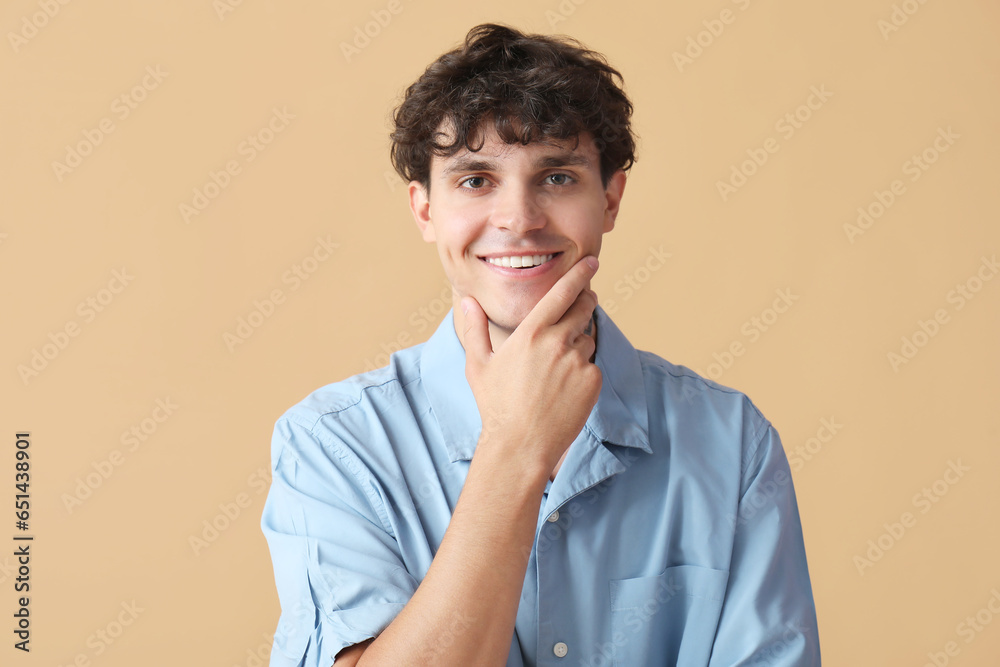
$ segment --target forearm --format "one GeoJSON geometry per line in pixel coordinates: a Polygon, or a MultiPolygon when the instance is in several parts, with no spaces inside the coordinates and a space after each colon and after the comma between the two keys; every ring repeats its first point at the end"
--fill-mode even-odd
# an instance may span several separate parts
{"type": "Polygon", "coordinates": [[[362,667],[377,667],[381,665],[502,666],[506,663],[528,559],[533,542],[546,474],[512,459],[495,439],[487,447],[481,442],[471,463],[468,475],[448,528],[427,574],[404,609],[364,652],[358,665],[362,667]]]}

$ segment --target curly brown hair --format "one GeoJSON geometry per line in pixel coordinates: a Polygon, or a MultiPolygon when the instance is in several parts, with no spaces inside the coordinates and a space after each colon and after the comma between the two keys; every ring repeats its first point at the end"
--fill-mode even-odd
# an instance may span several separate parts
{"type": "Polygon", "coordinates": [[[392,166],[406,182],[417,180],[429,194],[431,154],[449,158],[463,147],[472,152],[482,149],[485,137],[474,148],[471,143],[491,119],[499,137],[508,144],[575,137],[577,147],[582,132],[590,132],[600,156],[601,179],[605,188],[617,169],[628,170],[635,161],[636,138],[629,124],[633,106],[622,89],[623,77],[601,54],[588,49],[572,37],[526,34],[505,25],[487,23],[472,27],[461,46],[438,57],[406,91],[404,99],[393,114],[394,130],[390,133],[392,166]],[[449,145],[435,140],[444,121],[450,121],[455,136],[449,145]]]}

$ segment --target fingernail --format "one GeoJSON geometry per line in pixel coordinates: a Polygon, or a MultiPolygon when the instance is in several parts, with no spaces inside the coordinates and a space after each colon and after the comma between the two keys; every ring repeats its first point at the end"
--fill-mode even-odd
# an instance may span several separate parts
{"type": "Polygon", "coordinates": [[[469,309],[469,305],[467,301],[463,299],[460,303],[461,308],[463,312],[463,314],[467,314],[469,309]]]}
{"type": "Polygon", "coordinates": [[[598,259],[593,256],[589,256],[585,259],[590,267],[591,268],[596,270],[599,265],[598,259]]]}

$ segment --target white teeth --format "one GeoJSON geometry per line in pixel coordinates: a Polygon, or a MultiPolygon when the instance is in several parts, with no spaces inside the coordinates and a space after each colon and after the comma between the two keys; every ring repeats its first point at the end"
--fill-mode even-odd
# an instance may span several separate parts
{"type": "Polygon", "coordinates": [[[497,258],[486,258],[486,261],[497,266],[519,268],[526,268],[540,265],[552,259],[555,254],[546,254],[548,255],[518,256],[508,256],[497,258]]]}

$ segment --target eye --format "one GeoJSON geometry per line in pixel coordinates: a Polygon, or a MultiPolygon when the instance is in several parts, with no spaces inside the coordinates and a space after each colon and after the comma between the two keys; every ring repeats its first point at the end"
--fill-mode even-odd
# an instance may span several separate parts
{"type": "MultiPolygon", "coordinates": [[[[465,185],[470,183],[474,181],[485,181],[485,178],[481,176],[471,176],[459,182],[459,185],[464,187],[465,185]]],[[[479,186],[474,185],[467,189],[481,189],[481,185],[479,186]]]]}
{"type": "Polygon", "coordinates": [[[559,178],[566,179],[562,182],[555,182],[554,185],[560,186],[565,185],[569,185],[574,179],[570,175],[563,173],[553,173],[546,177],[550,179],[553,178],[559,178]]]}

